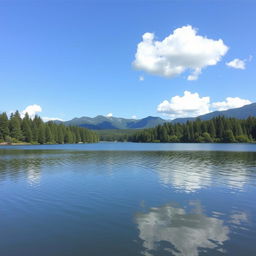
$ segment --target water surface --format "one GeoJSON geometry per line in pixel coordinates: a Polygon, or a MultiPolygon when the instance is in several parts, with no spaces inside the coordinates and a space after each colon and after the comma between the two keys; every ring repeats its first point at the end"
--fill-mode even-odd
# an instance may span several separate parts
{"type": "Polygon", "coordinates": [[[78,256],[86,255],[95,256],[180,255],[190,256],[205,255],[256,255],[256,146],[252,144],[147,144],[125,143],[98,143],[100,144],[35,146],[13,146],[0,148],[0,255],[13,256],[25,255],[30,256],[78,256]]]}

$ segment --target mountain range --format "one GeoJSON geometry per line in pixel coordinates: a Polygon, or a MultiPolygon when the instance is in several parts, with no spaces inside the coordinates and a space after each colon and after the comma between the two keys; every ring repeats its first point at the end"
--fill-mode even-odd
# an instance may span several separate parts
{"type": "MultiPolygon", "coordinates": [[[[216,111],[203,115],[197,117],[179,118],[172,120],[167,120],[157,117],[150,116],[140,119],[130,119],[115,117],[108,117],[99,115],[93,118],[84,116],[84,117],[77,118],[71,119],[73,120],[62,122],[66,125],[71,125],[89,128],[89,129],[98,130],[123,129],[138,129],[151,128],[162,124],[166,122],[179,123],[184,123],[188,121],[192,121],[199,117],[202,120],[209,120],[215,117],[220,116],[231,117],[239,119],[245,119],[250,116],[256,116],[256,102],[239,108],[235,108],[223,111],[216,111]]],[[[55,121],[59,123],[61,121],[55,121]]]]}
{"type": "Polygon", "coordinates": [[[238,108],[235,108],[223,111],[217,111],[211,112],[207,114],[198,116],[199,117],[187,118],[178,118],[171,121],[174,123],[184,123],[188,121],[192,121],[196,119],[196,118],[200,118],[202,120],[209,120],[215,117],[219,116],[230,117],[240,119],[245,119],[249,117],[250,116],[252,116],[256,117],[256,103],[251,103],[253,104],[246,105],[242,107],[238,108]]]}
{"type": "Polygon", "coordinates": [[[75,118],[69,121],[64,122],[65,125],[72,125],[77,126],[84,127],[95,130],[119,129],[138,129],[151,128],[164,123],[167,121],[159,117],[155,117],[149,116],[145,118],[139,119],[130,119],[115,117],[108,117],[100,115],[99,115],[93,118],[89,117],[85,117],[75,118]]]}

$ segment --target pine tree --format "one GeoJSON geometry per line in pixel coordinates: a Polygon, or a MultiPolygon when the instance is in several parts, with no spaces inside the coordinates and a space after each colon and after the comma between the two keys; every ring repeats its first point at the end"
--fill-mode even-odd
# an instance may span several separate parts
{"type": "Polygon", "coordinates": [[[54,141],[52,133],[50,128],[49,125],[46,125],[45,132],[45,142],[48,143],[53,143],[54,141]]]}
{"type": "Polygon", "coordinates": [[[45,132],[45,128],[44,125],[40,125],[38,129],[38,143],[43,144],[46,142],[45,132]]]}
{"type": "Polygon", "coordinates": [[[3,139],[1,140],[6,141],[7,136],[9,136],[9,123],[8,118],[6,113],[5,112],[1,114],[0,115],[0,139],[3,139]]]}
{"type": "Polygon", "coordinates": [[[228,130],[224,132],[223,141],[223,142],[230,143],[234,143],[235,141],[235,140],[232,130],[228,130]]]}
{"type": "Polygon", "coordinates": [[[29,124],[27,120],[24,120],[23,123],[23,128],[22,128],[24,140],[26,142],[31,143],[33,139],[33,135],[29,124]]]}
{"type": "Polygon", "coordinates": [[[10,119],[9,126],[10,132],[10,136],[18,141],[21,141],[23,137],[22,135],[21,124],[21,120],[19,115],[17,111],[16,111],[14,115],[12,114],[10,119]]]}
{"type": "Polygon", "coordinates": [[[216,131],[213,120],[210,120],[209,122],[209,126],[208,131],[211,137],[211,138],[215,138],[216,136],[216,131]]]}

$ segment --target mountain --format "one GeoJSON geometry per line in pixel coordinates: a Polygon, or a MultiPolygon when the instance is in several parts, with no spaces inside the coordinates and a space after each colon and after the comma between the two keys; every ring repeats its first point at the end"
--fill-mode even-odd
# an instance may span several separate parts
{"type": "MultiPolygon", "coordinates": [[[[160,125],[166,122],[179,123],[184,123],[188,121],[192,121],[199,117],[202,120],[209,120],[215,117],[220,116],[231,117],[239,119],[245,119],[251,116],[256,116],[256,102],[239,108],[236,108],[223,111],[216,111],[203,115],[197,117],[183,118],[178,118],[171,121],[169,120],[165,120],[159,117],[148,116],[148,117],[140,119],[130,119],[115,117],[108,117],[100,115],[93,118],[84,116],[85,117],[75,118],[69,121],[62,122],[63,124],[84,127],[94,130],[100,130],[123,129],[139,129],[152,128],[158,125],[160,125]]],[[[61,121],[57,121],[55,122],[61,123],[61,121]]]]}
{"type": "Polygon", "coordinates": [[[100,115],[99,115],[93,118],[89,117],[85,117],[75,118],[69,121],[63,122],[66,125],[70,125],[84,127],[95,130],[119,129],[136,129],[151,128],[163,123],[167,121],[159,117],[148,116],[148,117],[140,119],[130,119],[114,117],[108,117],[100,115]]]}
{"type": "Polygon", "coordinates": [[[200,118],[202,120],[209,120],[215,117],[220,116],[230,117],[240,119],[245,119],[249,117],[249,116],[253,116],[256,117],[256,103],[251,103],[253,104],[246,105],[242,107],[238,108],[235,108],[223,111],[216,111],[203,115],[193,118],[178,118],[173,120],[172,123],[184,123],[188,121],[192,121],[196,119],[196,118],[200,118]]]}

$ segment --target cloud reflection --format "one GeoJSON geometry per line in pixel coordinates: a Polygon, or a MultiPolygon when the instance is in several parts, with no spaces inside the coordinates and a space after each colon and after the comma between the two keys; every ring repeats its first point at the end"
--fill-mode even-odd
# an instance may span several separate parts
{"type": "Polygon", "coordinates": [[[212,181],[211,173],[211,169],[209,165],[207,167],[207,162],[202,162],[199,158],[189,159],[185,157],[176,157],[172,159],[164,158],[159,162],[157,169],[161,183],[165,185],[170,185],[177,189],[187,193],[194,192],[198,190],[211,185],[211,179],[212,181]]]}
{"type": "Polygon", "coordinates": [[[139,231],[139,236],[143,241],[143,247],[145,248],[144,255],[157,255],[153,253],[158,249],[159,250],[163,244],[166,245],[163,249],[174,255],[195,256],[199,255],[200,250],[211,249],[221,250],[222,244],[229,239],[229,228],[224,225],[223,221],[213,217],[208,217],[202,213],[200,203],[195,203],[197,204],[195,213],[188,213],[182,208],[176,207],[169,204],[158,208],[151,208],[149,212],[145,213],[140,213],[136,215],[136,221],[139,231]],[[168,248],[165,242],[169,243],[168,248]]]}
{"type": "Polygon", "coordinates": [[[167,185],[186,193],[196,192],[201,189],[217,185],[224,185],[231,189],[242,191],[248,182],[251,174],[252,168],[249,164],[252,159],[248,159],[250,155],[246,156],[241,154],[229,154],[221,152],[222,153],[205,154],[202,152],[197,152],[193,154],[185,154],[187,153],[169,155],[169,157],[161,157],[155,168],[159,176],[160,181],[163,185],[167,185]]]}
{"type": "Polygon", "coordinates": [[[27,167],[27,181],[31,186],[35,186],[39,184],[40,184],[41,177],[41,173],[40,166],[30,163],[27,167]]]}
{"type": "Polygon", "coordinates": [[[244,222],[248,222],[248,217],[246,213],[244,212],[237,212],[233,214],[230,217],[230,223],[232,223],[239,226],[240,225],[244,222]]]}

